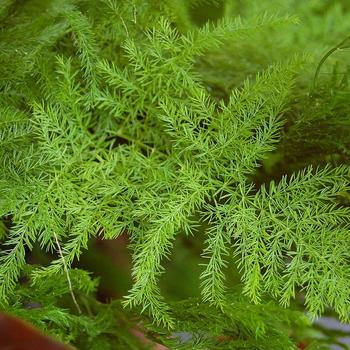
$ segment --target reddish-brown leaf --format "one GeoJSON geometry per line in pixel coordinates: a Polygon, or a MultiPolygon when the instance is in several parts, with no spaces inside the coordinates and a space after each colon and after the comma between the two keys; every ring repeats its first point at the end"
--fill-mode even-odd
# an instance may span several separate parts
{"type": "Polygon", "coordinates": [[[73,350],[73,348],[57,341],[49,337],[28,323],[18,318],[0,312],[0,350],[69,350],[73,350]]]}

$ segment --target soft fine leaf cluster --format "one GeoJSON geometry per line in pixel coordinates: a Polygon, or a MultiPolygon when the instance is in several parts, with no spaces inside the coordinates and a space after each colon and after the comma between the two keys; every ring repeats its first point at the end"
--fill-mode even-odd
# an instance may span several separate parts
{"type": "Polygon", "coordinates": [[[25,319],[49,334],[67,343],[73,344],[78,349],[112,349],[128,349],[132,350],[149,349],[146,345],[139,341],[129,330],[136,326],[130,321],[133,315],[129,313],[116,301],[109,304],[98,303],[93,296],[98,285],[98,279],[92,279],[87,272],[77,269],[71,269],[70,274],[77,298],[81,306],[81,313],[77,314],[71,299],[65,275],[59,275],[46,279],[44,283],[36,283],[31,280],[30,276],[34,266],[27,266],[22,275],[22,282],[17,285],[11,297],[11,303],[5,310],[18,317],[25,319]]]}
{"type": "MultiPolygon", "coordinates": [[[[147,311],[156,323],[168,327],[175,327],[176,312],[171,309],[160,292],[159,279],[164,270],[162,263],[171,256],[173,244],[178,234],[195,235],[202,229],[206,238],[201,279],[203,301],[224,311],[228,304],[225,281],[227,263],[233,257],[240,270],[244,294],[257,304],[270,294],[287,307],[298,291],[304,293],[307,310],[314,315],[320,315],[326,307],[333,307],[343,320],[347,320],[350,311],[349,226],[350,208],[339,205],[339,198],[347,192],[349,169],[346,165],[317,167],[310,166],[278,181],[257,187],[252,179],[263,161],[279,142],[290,104],[306,59],[303,55],[291,55],[286,59],[270,62],[257,71],[252,70],[221,99],[210,93],[210,85],[206,83],[212,71],[201,75],[200,59],[209,59],[207,54],[232,45],[246,47],[245,43],[297,22],[294,16],[258,16],[244,20],[227,17],[199,28],[190,23],[189,5],[182,1],[105,1],[34,0],[23,3],[7,0],[1,8],[3,24],[0,62],[6,63],[0,84],[2,94],[0,100],[0,215],[7,223],[0,261],[0,302],[9,308],[21,273],[26,267],[26,252],[36,245],[55,256],[48,266],[35,269],[31,274],[34,283],[43,283],[48,278],[65,275],[65,269],[79,259],[93,236],[111,240],[126,232],[129,236],[133,262],[132,275],[134,282],[123,304],[147,311]]],[[[226,6],[227,15],[233,9],[226,6]]]]}
{"type": "MultiPolygon", "coordinates": [[[[172,304],[176,321],[176,329],[181,331],[170,336],[162,333],[158,326],[150,326],[149,329],[161,334],[160,339],[169,349],[193,350],[191,349],[296,349],[296,340],[293,334],[288,332],[289,328],[306,330],[310,326],[309,321],[302,313],[285,309],[271,302],[258,305],[250,304],[247,298],[243,297],[240,292],[230,291],[227,295],[227,301],[226,308],[222,313],[218,313],[216,308],[198,299],[190,299],[172,304]]],[[[309,349],[315,348],[322,349],[320,342],[310,344],[309,349]]]]}
{"type": "MultiPolygon", "coordinates": [[[[70,269],[71,279],[75,289],[77,299],[81,306],[81,313],[77,314],[71,299],[65,276],[57,275],[46,279],[44,284],[35,282],[30,278],[34,266],[27,266],[23,272],[21,283],[17,285],[11,297],[11,302],[6,311],[18,317],[25,319],[54,337],[71,344],[75,345],[77,349],[120,349],[131,350],[150,349],[162,344],[171,349],[206,349],[210,348],[225,349],[295,349],[299,331],[311,330],[310,320],[300,312],[288,310],[271,302],[254,306],[238,290],[228,292],[225,312],[219,312],[215,307],[195,298],[171,303],[176,321],[175,332],[156,325],[144,317],[141,323],[136,314],[128,311],[117,301],[106,304],[96,301],[93,296],[99,282],[83,270],[70,269]],[[137,338],[134,334],[142,334],[145,341],[141,337],[137,338]],[[290,331],[292,327],[295,334],[290,331]]],[[[321,342],[316,341],[311,344],[317,349],[321,349],[321,342]]]]}

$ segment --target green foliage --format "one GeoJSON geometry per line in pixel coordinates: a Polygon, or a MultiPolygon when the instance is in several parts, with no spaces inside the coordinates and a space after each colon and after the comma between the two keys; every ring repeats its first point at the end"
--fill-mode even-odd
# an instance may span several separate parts
{"type": "Polygon", "coordinates": [[[22,283],[18,285],[11,299],[10,306],[6,307],[6,311],[29,321],[49,334],[66,342],[75,344],[80,349],[146,349],[146,347],[131,334],[130,330],[133,325],[128,319],[129,315],[121,308],[120,303],[102,304],[95,301],[93,296],[99,281],[92,278],[85,271],[74,269],[70,270],[71,279],[79,302],[82,306],[82,313],[75,313],[65,275],[58,275],[51,279],[45,279],[45,283],[31,281],[29,276],[33,270],[33,266],[28,267],[22,277],[22,283]]]}
{"type": "MultiPolygon", "coordinates": [[[[160,337],[163,343],[171,349],[296,349],[296,342],[289,330],[292,326],[295,329],[309,327],[309,320],[300,313],[284,309],[271,303],[267,303],[263,305],[252,305],[237,292],[229,292],[227,298],[226,310],[220,312],[214,307],[195,299],[190,299],[173,305],[177,322],[176,329],[181,331],[170,336],[166,333],[160,337]]],[[[162,330],[156,327],[152,330],[162,334],[162,330]]]]}
{"type": "MultiPolygon", "coordinates": [[[[286,308],[299,292],[304,296],[306,309],[313,316],[319,316],[328,307],[332,307],[343,321],[349,321],[349,207],[341,204],[348,190],[349,121],[347,71],[334,79],[322,76],[322,69],[336,66],[331,55],[317,67],[316,59],[321,60],[327,35],[317,32],[319,23],[333,15],[340,23],[332,33],[336,43],[345,37],[350,10],[341,8],[342,1],[323,6],[311,1],[308,5],[292,0],[272,10],[282,15],[262,15],[268,2],[222,1],[209,6],[221,8],[223,16],[198,28],[194,23],[193,12],[210,5],[202,1],[124,1],[33,0],[25,2],[7,0],[1,4],[0,85],[0,206],[2,250],[0,257],[0,303],[2,308],[30,320],[46,330],[82,348],[137,348],[124,326],[121,332],[114,325],[117,318],[126,319],[129,311],[121,311],[117,301],[105,306],[93,299],[96,283],[85,273],[71,268],[87,249],[91,238],[114,239],[124,233],[128,234],[132,256],[132,285],[122,304],[148,313],[155,324],[148,328],[167,335],[156,339],[175,348],[235,348],[264,349],[293,348],[294,344],[283,327],[300,327],[300,314],[266,302],[271,295],[286,308]],[[166,260],[170,259],[174,242],[179,235],[205,238],[201,279],[202,302],[190,300],[172,304],[165,300],[159,284],[166,260]],[[29,272],[32,287],[19,285],[19,277],[29,268],[26,258],[35,245],[48,254],[50,262],[29,272]],[[246,299],[226,292],[227,271],[232,263],[238,267],[246,299]],[[166,328],[192,333],[191,341],[177,346],[166,328]],[[77,294],[77,305],[87,305],[83,315],[74,314],[74,303],[66,310],[63,303],[77,294]],[[41,307],[33,312],[22,307],[25,300],[40,300],[41,307]],[[304,54],[313,40],[319,40],[315,58],[304,54]],[[312,91],[309,83],[316,72],[317,79],[312,91]],[[299,27],[294,13],[301,17],[299,27]],[[83,333],[91,335],[84,343],[83,333]]],[[[339,65],[346,66],[345,55],[339,65]]]]}
{"type": "MultiPolygon", "coordinates": [[[[294,297],[298,286],[305,292],[305,304],[313,314],[319,315],[327,304],[333,306],[344,320],[348,320],[349,311],[347,282],[349,278],[348,255],[349,250],[347,245],[349,209],[339,207],[335,199],[349,188],[346,178],[348,170],[345,166],[331,170],[327,168],[313,172],[311,167],[293,176],[288,181],[285,177],[276,185],[272,180],[268,189],[263,185],[258,192],[252,195],[247,188],[240,186],[238,194],[233,194],[227,203],[211,208],[212,216],[219,220],[213,227],[216,237],[221,237],[223,232],[230,232],[235,239],[236,253],[239,258],[239,265],[243,273],[244,293],[254,301],[259,303],[262,292],[268,292],[280,298],[282,304],[289,305],[290,299],[294,297]]],[[[212,253],[220,257],[219,251],[226,249],[224,242],[219,241],[212,253]]],[[[217,292],[212,288],[213,297],[217,298],[217,292]]],[[[216,263],[214,258],[208,266],[216,263]]]]}

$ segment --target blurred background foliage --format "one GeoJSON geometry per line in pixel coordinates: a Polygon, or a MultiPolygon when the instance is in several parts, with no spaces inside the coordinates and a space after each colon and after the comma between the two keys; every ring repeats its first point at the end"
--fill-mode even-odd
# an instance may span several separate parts
{"type": "MultiPolygon", "coordinates": [[[[293,96],[282,117],[286,121],[281,140],[276,150],[262,163],[253,178],[257,186],[302,168],[311,163],[316,165],[349,163],[350,151],[350,88],[349,84],[350,70],[350,40],[330,54],[320,67],[319,74],[315,77],[316,70],[323,57],[350,35],[350,0],[232,0],[218,1],[174,1],[173,8],[187,8],[185,17],[179,12],[174,21],[182,33],[194,26],[200,27],[208,21],[214,22],[223,17],[241,17],[245,19],[273,14],[284,15],[296,15],[299,24],[286,24],[282,27],[268,29],[250,35],[248,40],[227,43],[218,50],[211,50],[196,61],[196,69],[201,80],[214,98],[226,100],[233,88],[240,87],[247,77],[253,80],[256,74],[275,62],[279,62],[298,53],[307,54],[308,60],[293,92],[293,96]]],[[[0,5],[0,26],[4,26],[11,22],[15,23],[10,36],[0,32],[0,88],[4,98],[19,99],[21,94],[36,93],[34,89],[22,84],[22,77],[30,75],[35,86],[35,70],[40,58],[38,51],[51,44],[62,50],[71,50],[65,39],[68,24],[64,21],[59,21],[52,15],[46,17],[42,1],[15,1],[3,0],[0,5]],[[16,86],[18,96],[5,96],[10,87],[16,86]],[[13,40],[18,42],[16,52],[12,52],[13,40]],[[28,13],[33,13],[31,21],[27,21],[28,13]],[[57,37],[64,37],[57,43],[57,37]]],[[[107,302],[125,296],[132,283],[130,274],[131,257],[127,248],[128,241],[125,234],[116,239],[105,241],[94,239],[74,267],[92,271],[92,276],[99,277],[99,284],[94,285],[91,290],[97,289],[98,302],[107,302]]],[[[168,299],[179,302],[191,297],[200,297],[199,281],[197,277],[202,270],[200,254],[203,250],[203,239],[200,228],[194,237],[179,236],[172,256],[164,265],[166,272],[161,279],[161,288],[168,299]]],[[[321,338],[315,349],[329,348],[327,342],[337,343],[338,348],[347,348],[335,338],[348,334],[338,330],[332,331],[319,324],[314,327],[295,330],[306,333],[299,336],[306,339],[305,347],[311,337],[321,338]]],[[[96,27],[105,25],[102,20],[105,7],[98,2],[76,1],[96,27]]],[[[44,265],[52,258],[37,248],[28,256],[28,262],[44,265]]],[[[240,277],[232,261],[228,269],[229,285],[238,285],[240,277]]],[[[97,38],[103,47],[103,40],[113,35],[113,28],[111,23],[97,33],[104,33],[103,37],[97,38]]],[[[57,17],[64,16],[65,1],[56,1],[56,6],[51,7],[57,12],[57,17]]],[[[103,54],[107,57],[114,56],[118,49],[117,43],[114,47],[105,47],[103,54]]],[[[6,220],[0,224],[0,238],[6,234],[6,220]]],[[[302,295],[295,303],[294,308],[302,310],[302,295]]],[[[182,317],[186,318],[187,307],[184,303],[182,317]]],[[[44,6],[48,8],[55,2],[48,0],[44,6]]],[[[121,42],[126,38],[121,36],[114,42],[121,42]]],[[[138,1],[135,8],[140,9],[142,2],[138,1]]],[[[89,330],[94,326],[87,322],[86,326],[89,330]]],[[[51,69],[42,65],[40,69],[51,69]]],[[[196,345],[193,339],[192,348],[196,345]]]]}

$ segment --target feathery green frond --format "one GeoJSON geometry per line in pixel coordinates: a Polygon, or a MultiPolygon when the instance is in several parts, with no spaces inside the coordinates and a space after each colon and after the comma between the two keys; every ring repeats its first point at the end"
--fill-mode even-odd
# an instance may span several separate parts
{"type": "Polygon", "coordinates": [[[348,66],[345,51],[339,58],[336,51],[325,60],[324,52],[348,36],[350,9],[343,0],[322,3],[285,0],[285,6],[265,1],[199,1],[97,0],[41,0],[15,1],[5,0],[0,6],[0,300],[2,309],[30,320],[51,333],[84,348],[142,348],[141,343],[124,328],[119,332],[113,324],[121,314],[134,316],[124,324],[152,338],[152,328],[158,333],[153,340],[175,348],[233,348],[262,349],[295,348],[294,334],[289,337],[285,330],[302,325],[294,317],[291,304],[302,298],[307,310],[316,317],[331,309],[344,321],[349,321],[349,197],[348,66]],[[96,265],[105,261],[91,256],[93,247],[108,239],[111,245],[127,245],[132,253],[119,264],[129,270],[130,283],[105,299],[120,297],[129,290],[122,302],[103,305],[96,300],[97,283],[84,272],[73,268],[93,259],[96,265]],[[177,244],[182,242],[202,262],[191,278],[197,281],[202,300],[173,301],[163,281],[177,253],[177,244]],[[24,306],[26,299],[42,298],[42,307],[32,313],[24,306]],[[182,344],[170,332],[190,332],[191,339],[182,344]],[[244,298],[229,292],[240,279],[244,298]],[[317,83],[310,95],[310,83],[316,71],[317,83]],[[218,11],[203,19],[206,8],[218,11]],[[280,307],[270,303],[270,297],[280,301],[280,307]],[[122,309],[120,305],[134,307],[137,312],[122,309]],[[90,339],[84,339],[83,331],[92,335],[90,339]]]}

